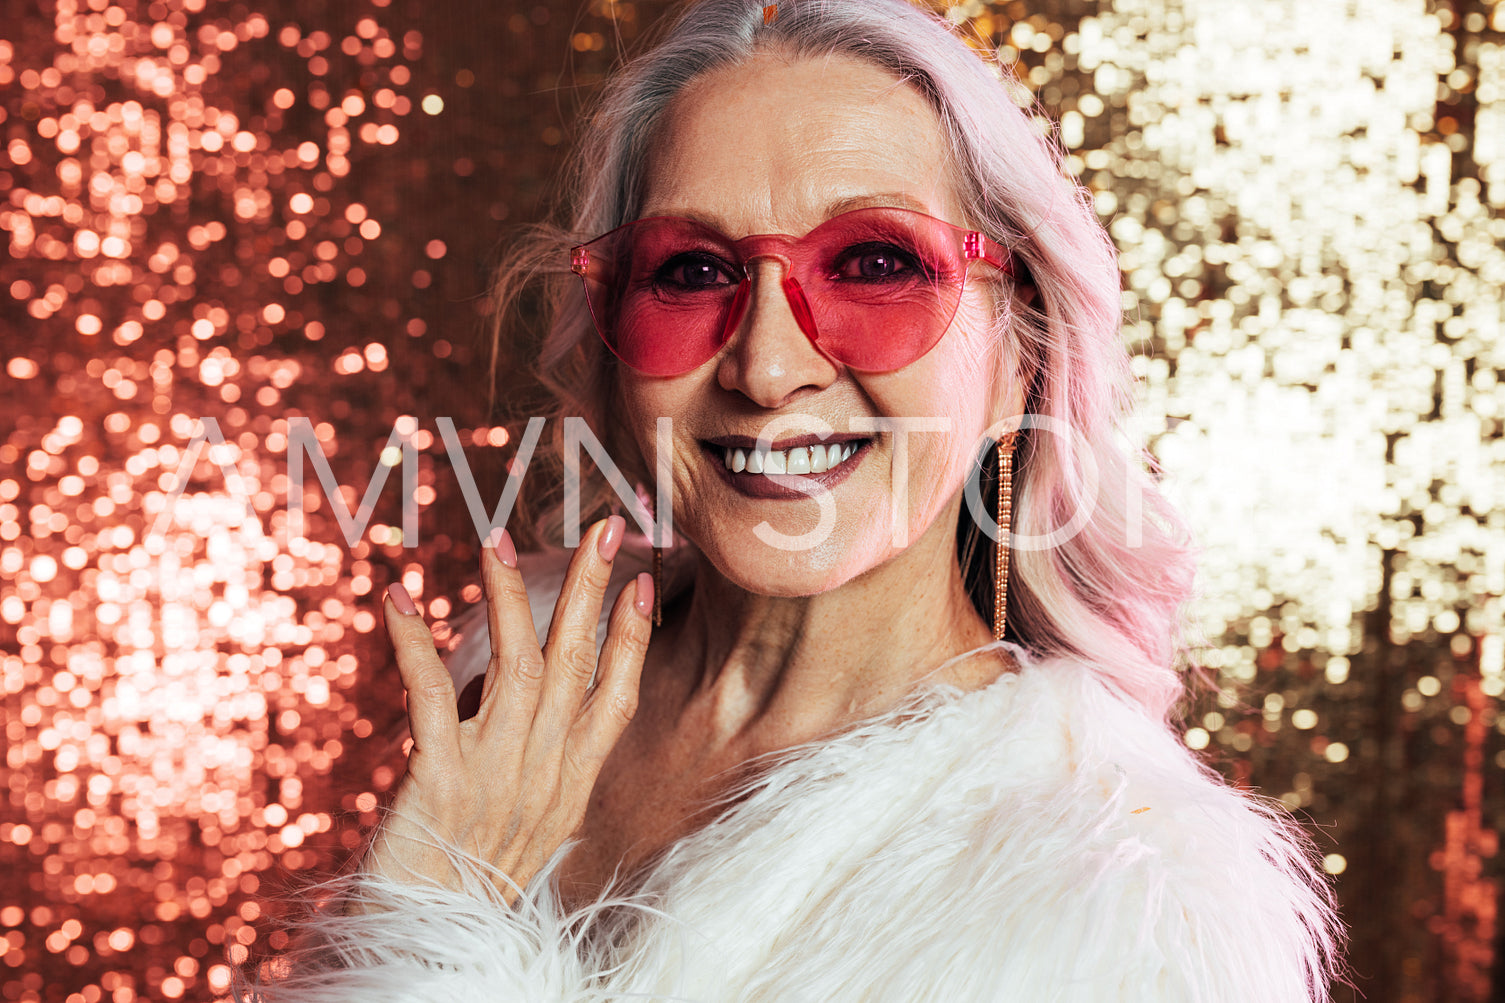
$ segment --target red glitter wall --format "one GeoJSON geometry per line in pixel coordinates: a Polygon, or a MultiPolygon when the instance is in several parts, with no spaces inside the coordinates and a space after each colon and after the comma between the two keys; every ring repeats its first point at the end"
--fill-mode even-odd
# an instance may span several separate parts
{"type": "Polygon", "coordinates": [[[336,868],[400,766],[401,691],[375,619],[382,588],[399,577],[439,622],[450,613],[477,553],[460,500],[437,501],[436,482],[454,486],[433,417],[454,417],[486,493],[501,435],[487,426],[476,308],[502,220],[532,217],[567,130],[566,53],[584,73],[613,23],[631,32],[632,18],[564,20],[553,6],[478,4],[439,19],[377,3],[31,2],[7,1],[0,9],[0,234],[9,244],[0,299],[4,418],[0,436],[0,606],[8,796],[0,815],[0,987],[6,1000],[200,999],[227,989],[228,961],[242,960],[277,923],[261,914],[304,872],[336,868]],[[308,417],[354,512],[395,424],[420,451],[421,538],[404,540],[394,483],[350,547],[312,471],[306,486],[306,543],[290,542],[286,524],[288,418],[308,417]],[[213,417],[225,443],[192,455],[200,417],[213,417]]]}
{"type": "MultiPolygon", "coordinates": [[[[402,768],[402,694],[377,621],[380,591],[401,579],[444,639],[451,614],[475,599],[476,539],[435,419],[454,418],[484,499],[499,497],[508,437],[487,411],[479,320],[489,265],[510,224],[539,218],[583,101],[615,56],[664,10],[662,2],[491,2],[130,0],[0,0],[0,239],[8,244],[0,295],[0,659],[6,758],[0,802],[0,999],[65,1003],[222,997],[232,964],[276,953],[283,902],[311,875],[340,868],[402,768]],[[368,519],[352,539],[315,475],[306,476],[303,539],[286,525],[291,419],[311,422],[347,509],[368,519]],[[419,536],[406,535],[394,483],[361,508],[374,470],[401,471],[394,429],[418,452],[419,536]]],[[[1349,656],[1327,660],[1328,640],[1292,642],[1279,594],[1225,579],[1223,592],[1264,597],[1223,643],[1225,678],[1259,679],[1249,691],[1196,710],[1186,737],[1234,777],[1263,787],[1329,830],[1322,848],[1341,882],[1368,1000],[1505,999],[1495,968],[1496,833],[1505,819],[1499,783],[1498,680],[1478,671],[1491,629],[1464,592],[1448,629],[1421,626],[1395,640],[1390,560],[1349,656]]],[[[1139,219],[1189,247],[1224,225],[1177,218],[1173,173],[1116,140],[1141,135],[1124,84],[1078,63],[1087,16],[1115,6],[1074,1],[971,3],[951,10],[1013,59],[1018,75],[1067,126],[1064,138],[1107,219],[1139,219]]],[[[1471,170],[1474,63],[1504,37],[1505,9],[1470,1],[1426,15],[1459,39],[1447,113],[1416,127],[1471,170]]],[[[1146,335],[1141,371],[1155,387],[1180,344],[1146,335]]],[[[1198,258],[1176,273],[1189,301],[1218,298],[1198,258]]]]}

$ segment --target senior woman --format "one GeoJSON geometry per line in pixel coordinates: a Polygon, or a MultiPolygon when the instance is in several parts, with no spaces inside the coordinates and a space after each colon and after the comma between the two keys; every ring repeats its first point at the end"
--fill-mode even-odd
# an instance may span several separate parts
{"type": "Polygon", "coordinates": [[[1114,253],[1083,193],[1060,174],[1057,155],[988,67],[936,17],[900,0],[794,0],[767,17],[760,1],[703,0],[611,80],[574,161],[570,231],[539,231],[511,255],[497,288],[504,322],[525,279],[553,283],[537,371],[564,415],[584,416],[614,462],[669,504],[680,544],[637,576],[617,506],[642,507],[601,485],[586,500],[599,518],[567,561],[522,555],[505,533],[483,548],[484,615],[446,667],[400,585],[384,607],[409,699],[410,767],[358,873],[338,880],[310,924],[310,940],[262,990],[272,999],[499,1000],[1326,1001],[1344,936],[1309,840],[1278,806],[1228,786],[1186,749],[1166,722],[1179,695],[1176,621],[1191,575],[1179,522],[1115,435],[1129,392],[1114,253]],[[475,716],[456,713],[470,664],[481,671],[475,716]],[[602,618],[613,577],[625,585],[602,618]]]}

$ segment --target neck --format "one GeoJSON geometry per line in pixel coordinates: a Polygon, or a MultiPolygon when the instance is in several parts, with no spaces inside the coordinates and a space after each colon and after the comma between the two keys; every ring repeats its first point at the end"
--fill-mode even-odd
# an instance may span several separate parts
{"type": "MultiPolygon", "coordinates": [[[[993,634],[969,601],[956,560],[953,516],[937,518],[926,535],[897,555],[839,587],[817,595],[792,597],[758,595],[736,586],[702,556],[690,600],[667,619],[661,647],[676,679],[676,729],[685,728],[715,746],[757,750],[780,748],[871,715],[897,703],[919,679],[949,658],[988,643],[993,634]]],[[[961,664],[948,680],[972,689],[995,679],[1003,664],[992,658],[982,665],[961,664]]]]}

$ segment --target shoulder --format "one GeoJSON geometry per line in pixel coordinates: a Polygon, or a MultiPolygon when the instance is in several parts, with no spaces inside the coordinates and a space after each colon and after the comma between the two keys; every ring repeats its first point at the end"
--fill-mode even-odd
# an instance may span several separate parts
{"type": "Polygon", "coordinates": [[[1117,694],[1088,666],[1057,660],[1024,670],[1049,675],[1036,683],[1051,694],[1069,756],[1069,770],[1039,823],[1027,823],[1046,847],[1069,838],[1054,866],[1062,914],[1095,933],[1078,963],[1084,977],[1109,979],[1131,999],[1303,1001],[1328,999],[1329,981],[1338,975],[1342,928],[1336,917],[1334,897],[1311,839],[1278,801],[1230,785],[1186,747],[1177,734],[1117,694]],[[1070,821],[1052,837],[1050,817],[1070,821]]]}

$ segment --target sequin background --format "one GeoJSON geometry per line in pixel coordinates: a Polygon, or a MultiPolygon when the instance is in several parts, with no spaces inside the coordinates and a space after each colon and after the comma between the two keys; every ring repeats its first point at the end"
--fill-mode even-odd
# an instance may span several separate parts
{"type": "MultiPolygon", "coordinates": [[[[477,315],[488,266],[510,223],[534,218],[590,92],[616,55],[664,11],[660,2],[422,4],[408,0],[247,3],[204,0],[0,0],[0,238],[9,246],[0,287],[0,654],[6,758],[0,828],[0,996],[71,1003],[222,997],[232,964],[276,953],[280,899],[309,873],[338,868],[402,767],[400,689],[375,618],[380,590],[401,579],[437,627],[474,600],[476,544],[435,419],[453,417],[484,495],[497,498],[509,446],[485,409],[477,315]],[[310,420],[349,510],[357,511],[376,465],[400,466],[394,427],[418,449],[419,534],[405,534],[394,490],[375,498],[353,547],[316,478],[305,484],[306,542],[293,541],[286,523],[289,418],[310,420]],[[203,417],[224,442],[202,449],[203,417]]],[[[1198,616],[1221,687],[1191,710],[1184,734],[1232,777],[1278,796],[1319,830],[1354,932],[1353,960],[1370,1001],[1505,999],[1498,920],[1505,631],[1505,389],[1499,289],[1505,269],[1505,3],[1257,0],[971,2],[944,9],[1060,122],[1060,137],[1124,255],[1126,330],[1143,384],[1141,423],[1206,548],[1198,616]]]]}

